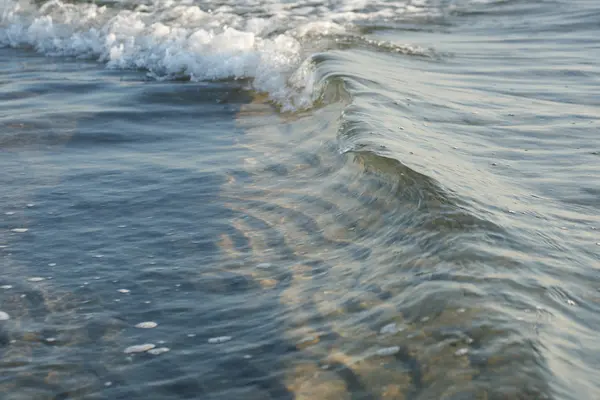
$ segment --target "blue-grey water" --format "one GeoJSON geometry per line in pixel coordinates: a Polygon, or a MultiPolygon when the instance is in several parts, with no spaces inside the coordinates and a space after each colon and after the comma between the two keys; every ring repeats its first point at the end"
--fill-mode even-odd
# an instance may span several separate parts
{"type": "Polygon", "coordinates": [[[600,126],[600,2],[589,0],[374,0],[121,1],[101,3],[0,0],[0,399],[188,399],[409,400],[600,399],[600,126]]]}

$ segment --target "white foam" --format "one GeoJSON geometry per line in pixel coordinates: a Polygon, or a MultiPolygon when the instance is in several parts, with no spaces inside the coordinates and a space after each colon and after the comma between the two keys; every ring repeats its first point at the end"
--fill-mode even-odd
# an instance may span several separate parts
{"type": "Polygon", "coordinates": [[[145,329],[151,329],[157,327],[158,325],[156,322],[152,321],[147,321],[145,322],[141,322],[135,325],[136,328],[145,329]]]}
{"type": "Polygon", "coordinates": [[[462,349],[458,349],[455,353],[456,356],[463,356],[468,354],[469,350],[468,348],[460,348],[462,349]]]}
{"type": "Polygon", "coordinates": [[[152,0],[146,5],[130,4],[128,9],[99,6],[92,4],[70,4],[57,0],[51,0],[40,7],[27,0],[0,0],[0,46],[32,47],[39,52],[48,55],[92,58],[104,63],[110,68],[135,69],[146,69],[150,75],[158,79],[168,79],[184,75],[196,80],[250,79],[255,90],[269,93],[272,100],[281,104],[284,109],[302,108],[310,105],[316,98],[312,63],[303,46],[308,37],[338,34],[353,30],[352,23],[358,20],[395,18],[407,14],[430,14],[436,11],[423,1],[410,0],[393,2],[384,1],[346,0],[327,1],[317,7],[308,0],[285,1],[267,0],[227,0],[216,6],[212,1],[200,0],[194,6],[185,0],[152,0]]]}
{"type": "Polygon", "coordinates": [[[161,348],[156,348],[148,350],[148,353],[154,355],[159,355],[170,351],[170,348],[164,347],[159,347],[161,348]]]}
{"type": "Polygon", "coordinates": [[[3,311],[0,311],[0,321],[2,321],[9,320],[10,318],[9,314],[3,311]]]}
{"type": "Polygon", "coordinates": [[[111,68],[133,69],[144,68],[153,76],[160,79],[185,75],[194,80],[207,80],[253,78],[256,89],[270,93],[274,99],[284,103],[294,102],[290,93],[285,90],[286,76],[291,74],[300,63],[301,46],[298,40],[290,35],[282,34],[268,38],[259,36],[269,25],[267,20],[251,18],[245,20],[234,14],[224,12],[208,13],[195,6],[190,6],[168,2],[159,2],[133,10],[115,10],[90,4],[69,4],[56,0],[50,1],[38,9],[28,3],[3,0],[0,30],[0,45],[16,47],[29,46],[46,55],[85,57],[97,59],[111,68]]]}
{"type": "Polygon", "coordinates": [[[154,349],[156,346],[153,344],[148,344],[150,343],[147,344],[135,345],[127,347],[124,351],[124,353],[128,354],[135,353],[140,353],[148,351],[154,349]]]}
{"type": "Polygon", "coordinates": [[[218,337],[209,338],[207,343],[213,344],[217,344],[226,342],[232,340],[232,337],[230,336],[222,336],[218,337]]]}
{"type": "Polygon", "coordinates": [[[396,354],[400,352],[400,347],[398,346],[391,346],[393,347],[382,348],[376,351],[376,354],[379,356],[391,356],[396,354]]]}

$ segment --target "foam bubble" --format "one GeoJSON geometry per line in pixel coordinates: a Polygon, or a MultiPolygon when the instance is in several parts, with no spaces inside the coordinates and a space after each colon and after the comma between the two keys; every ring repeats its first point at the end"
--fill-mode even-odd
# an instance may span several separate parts
{"type": "Polygon", "coordinates": [[[161,347],[159,348],[155,348],[148,351],[149,354],[155,355],[159,355],[170,351],[170,348],[165,347],[161,347]]]}
{"type": "Polygon", "coordinates": [[[223,343],[228,341],[232,340],[232,337],[230,336],[221,336],[219,337],[215,337],[208,339],[208,343],[213,344],[223,343]]]}
{"type": "Polygon", "coordinates": [[[0,311],[0,321],[2,321],[9,320],[10,318],[9,314],[3,311],[0,311]]]}
{"type": "Polygon", "coordinates": [[[393,346],[391,347],[383,348],[376,351],[376,354],[379,356],[389,356],[394,355],[400,352],[400,347],[398,346],[393,346]]]}
{"type": "Polygon", "coordinates": [[[153,344],[143,344],[139,345],[135,345],[127,347],[124,351],[124,353],[128,354],[135,353],[140,353],[148,351],[154,349],[156,346],[153,344]]]}
{"type": "Polygon", "coordinates": [[[136,328],[147,329],[151,329],[156,327],[159,325],[155,322],[151,321],[145,321],[147,322],[142,322],[135,325],[136,328]]]}

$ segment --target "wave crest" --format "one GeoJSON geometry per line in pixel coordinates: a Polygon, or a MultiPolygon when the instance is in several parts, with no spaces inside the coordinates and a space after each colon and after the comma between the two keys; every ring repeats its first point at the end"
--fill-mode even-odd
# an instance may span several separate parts
{"type": "Polygon", "coordinates": [[[109,68],[146,70],[151,77],[159,79],[226,80],[246,79],[252,82],[252,89],[269,94],[271,100],[279,104],[284,111],[310,107],[319,95],[315,91],[314,64],[310,53],[321,50],[312,43],[310,38],[327,36],[340,37],[351,35],[353,21],[360,17],[371,18],[373,13],[363,14],[359,11],[333,4],[315,8],[316,15],[309,14],[306,7],[287,7],[280,3],[278,13],[271,1],[251,9],[246,5],[223,5],[215,9],[206,9],[184,2],[158,1],[145,5],[134,6],[123,3],[119,7],[93,4],[72,4],[57,0],[52,0],[39,6],[29,1],[2,0],[0,4],[0,46],[27,47],[49,56],[63,56],[92,59],[106,64],[109,68]]]}

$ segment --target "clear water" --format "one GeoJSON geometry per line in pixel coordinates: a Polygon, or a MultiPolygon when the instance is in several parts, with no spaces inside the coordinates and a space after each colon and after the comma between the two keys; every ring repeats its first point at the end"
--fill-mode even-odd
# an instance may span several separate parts
{"type": "Polygon", "coordinates": [[[600,399],[598,331],[600,327],[600,104],[600,3],[593,1],[383,1],[212,1],[186,2],[32,3],[3,0],[0,4],[0,311],[0,389],[3,399],[600,399]],[[154,350],[133,352],[131,346],[154,344],[154,350]]]}

